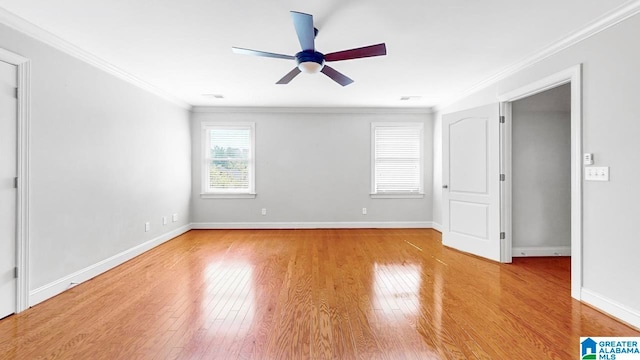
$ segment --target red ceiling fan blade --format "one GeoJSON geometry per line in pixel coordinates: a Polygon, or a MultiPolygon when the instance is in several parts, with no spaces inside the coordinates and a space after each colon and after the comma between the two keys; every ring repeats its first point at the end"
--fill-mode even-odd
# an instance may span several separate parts
{"type": "Polygon", "coordinates": [[[337,61],[354,59],[386,55],[386,47],[385,43],[358,48],[331,53],[325,55],[325,61],[337,61]]]}

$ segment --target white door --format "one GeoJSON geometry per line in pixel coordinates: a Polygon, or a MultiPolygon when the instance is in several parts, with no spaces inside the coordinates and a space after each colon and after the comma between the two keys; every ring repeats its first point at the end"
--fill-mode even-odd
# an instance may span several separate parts
{"type": "Polygon", "coordinates": [[[14,180],[17,175],[17,100],[15,96],[15,89],[17,85],[17,70],[15,66],[0,61],[0,319],[16,312],[16,280],[14,276],[14,269],[16,265],[16,198],[17,192],[14,186],[14,180]]]}
{"type": "Polygon", "coordinates": [[[450,114],[444,114],[442,122],[443,144],[443,245],[496,261],[501,261],[500,218],[500,203],[499,104],[498,103],[450,114]]]}

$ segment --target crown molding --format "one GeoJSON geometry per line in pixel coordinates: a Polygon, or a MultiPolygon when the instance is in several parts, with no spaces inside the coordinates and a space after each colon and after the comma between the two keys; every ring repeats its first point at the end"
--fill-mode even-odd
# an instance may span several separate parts
{"type": "Polygon", "coordinates": [[[479,82],[467,89],[449,99],[434,107],[434,111],[439,112],[458,101],[470,95],[488,87],[531,66],[544,60],[597,34],[639,13],[640,13],[640,0],[632,0],[605,14],[601,17],[593,21],[585,27],[555,42],[543,49],[505,68],[494,75],[479,82]]]}
{"type": "Polygon", "coordinates": [[[175,96],[148,83],[104,60],[80,48],[44,29],[0,7],[0,23],[9,27],[65,53],[83,61],[120,79],[136,86],[163,99],[190,111],[192,106],[175,96]]]}
{"type": "Polygon", "coordinates": [[[310,114],[431,114],[434,112],[432,108],[412,108],[390,107],[300,107],[247,107],[213,106],[192,106],[192,112],[197,113],[287,113],[310,114]]]}

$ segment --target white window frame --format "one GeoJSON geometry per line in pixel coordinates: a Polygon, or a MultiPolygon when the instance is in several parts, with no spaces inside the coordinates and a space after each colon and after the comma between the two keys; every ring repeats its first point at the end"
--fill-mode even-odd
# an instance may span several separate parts
{"type": "Polygon", "coordinates": [[[371,187],[370,198],[394,198],[399,199],[420,198],[424,198],[424,165],[425,161],[424,156],[424,122],[371,122],[371,187]],[[420,132],[419,140],[420,154],[420,175],[419,183],[420,187],[418,192],[391,192],[387,193],[383,192],[376,192],[376,160],[375,156],[376,152],[375,134],[376,128],[383,128],[386,127],[405,127],[418,128],[420,132]]]}
{"type": "Polygon", "coordinates": [[[255,122],[203,122],[201,134],[201,198],[249,198],[251,199],[256,197],[255,186],[255,122]],[[210,151],[210,142],[209,131],[213,129],[235,129],[250,130],[249,175],[249,187],[248,191],[238,191],[233,189],[222,191],[210,191],[209,186],[209,171],[208,158],[210,151]]]}

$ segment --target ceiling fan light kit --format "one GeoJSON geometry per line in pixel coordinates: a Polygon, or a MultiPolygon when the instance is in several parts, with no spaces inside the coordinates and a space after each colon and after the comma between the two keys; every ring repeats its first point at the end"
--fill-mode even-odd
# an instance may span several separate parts
{"type": "Polygon", "coordinates": [[[386,55],[386,47],[385,43],[358,48],[331,53],[325,55],[315,50],[315,38],[319,31],[313,25],[313,15],[291,11],[291,15],[302,50],[294,56],[247,49],[234,47],[232,49],[233,53],[291,60],[296,60],[297,66],[275,84],[287,84],[300,73],[302,72],[311,74],[321,72],[339,84],[345,86],[353,83],[353,80],[329,66],[325,65],[325,62],[348,60],[369,57],[386,55]]]}
{"type": "Polygon", "coordinates": [[[318,52],[310,50],[305,50],[300,52],[295,55],[298,67],[302,72],[307,73],[317,73],[321,71],[324,66],[325,62],[324,55],[318,52]]]}

